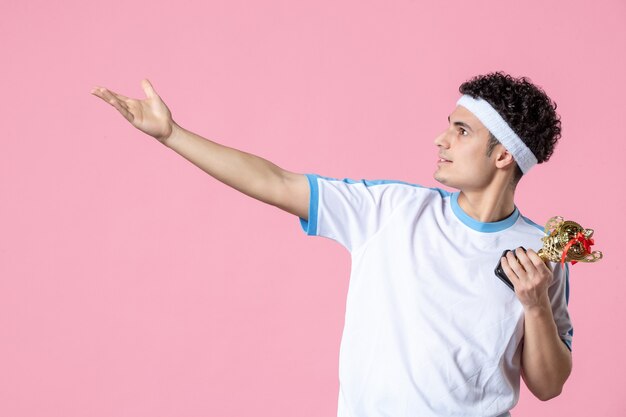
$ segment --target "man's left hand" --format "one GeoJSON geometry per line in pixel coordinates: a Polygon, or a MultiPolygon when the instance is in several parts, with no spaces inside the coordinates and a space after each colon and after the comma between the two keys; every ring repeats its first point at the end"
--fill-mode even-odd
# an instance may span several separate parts
{"type": "Polygon", "coordinates": [[[545,308],[550,306],[549,296],[547,291],[552,279],[552,271],[533,249],[529,249],[525,252],[522,248],[517,248],[514,253],[510,250],[506,256],[501,258],[501,264],[504,271],[514,286],[515,292],[526,311],[536,308],[545,308]]]}

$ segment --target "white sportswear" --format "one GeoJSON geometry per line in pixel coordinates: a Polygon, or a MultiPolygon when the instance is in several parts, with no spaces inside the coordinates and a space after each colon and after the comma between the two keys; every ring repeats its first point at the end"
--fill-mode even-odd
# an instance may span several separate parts
{"type": "MultiPolygon", "coordinates": [[[[538,250],[542,244],[543,229],[521,215],[517,207],[509,217],[499,222],[483,223],[468,216],[458,205],[458,194],[394,180],[341,180],[307,173],[310,189],[308,220],[299,219],[305,233],[334,239],[350,252],[352,263],[346,306],[345,321],[339,356],[339,391],[338,417],[474,417],[507,416],[519,399],[521,350],[524,327],[524,310],[514,292],[495,276],[494,269],[504,250],[521,246],[538,250]]],[[[567,308],[569,287],[568,268],[552,263],[553,279],[548,291],[559,336],[571,351],[573,330],[567,308]]]]}

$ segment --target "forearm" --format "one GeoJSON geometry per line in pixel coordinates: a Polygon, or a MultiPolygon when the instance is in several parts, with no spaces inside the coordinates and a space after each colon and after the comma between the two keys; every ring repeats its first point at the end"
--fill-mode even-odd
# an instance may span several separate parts
{"type": "Polygon", "coordinates": [[[275,164],[260,157],[219,144],[202,137],[175,124],[172,133],[163,143],[208,174],[225,184],[249,196],[269,204],[276,204],[284,171],[275,164]]]}
{"type": "Polygon", "coordinates": [[[525,313],[525,319],[524,340],[522,356],[522,364],[524,380],[529,389],[534,395],[543,400],[548,400],[560,394],[563,386],[571,371],[572,363],[571,353],[559,336],[549,303],[544,307],[531,309],[525,313]]]}

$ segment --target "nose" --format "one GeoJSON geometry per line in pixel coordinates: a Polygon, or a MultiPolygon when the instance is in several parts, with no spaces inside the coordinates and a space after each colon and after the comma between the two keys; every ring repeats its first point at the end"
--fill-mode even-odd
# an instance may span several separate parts
{"type": "Polygon", "coordinates": [[[434,143],[435,145],[440,147],[449,148],[449,142],[447,139],[447,131],[444,131],[436,137],[434,143]]]}

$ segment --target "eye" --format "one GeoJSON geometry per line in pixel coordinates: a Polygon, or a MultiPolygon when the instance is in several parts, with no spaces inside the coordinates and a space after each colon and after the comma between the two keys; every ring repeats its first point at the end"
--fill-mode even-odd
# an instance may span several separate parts
{"type": "Polygon", "coordinates": [[[459,129],[463,135],[463,133],[465,133],[469,134],[470,133],[463,128],[461,126],[459,129]]]}

